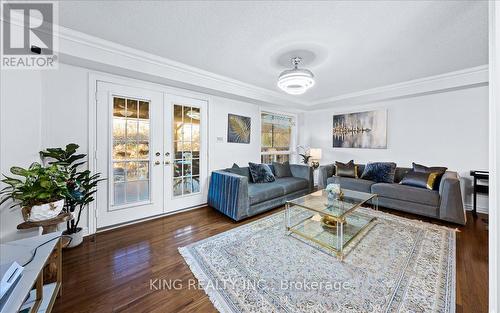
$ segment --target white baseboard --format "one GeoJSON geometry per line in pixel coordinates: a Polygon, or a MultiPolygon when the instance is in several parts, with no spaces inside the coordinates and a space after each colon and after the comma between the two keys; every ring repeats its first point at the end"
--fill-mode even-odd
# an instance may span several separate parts
{"type": "MultiPolygon", "coordinates": [[[[180,213],[197,209],[202,208],[207,206],[207,202],[203,204],[170,212],[161,214],[146,218],[142,219],[135,220],[128,222],[123,223],[116,225],[98,229],[96,233],[100,233],[119,228],[125,226],[131,225],[142,222],[156,219],[180,213]]],[[[83,236],[89,236],[94,234],[89,234],[87,229],[87,232],[83,234],[85,235],[83,236]]]]}

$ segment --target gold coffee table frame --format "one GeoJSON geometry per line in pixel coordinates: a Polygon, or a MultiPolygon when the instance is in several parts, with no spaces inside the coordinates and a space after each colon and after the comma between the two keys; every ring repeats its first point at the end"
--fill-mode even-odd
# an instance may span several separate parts
{"type": "Polygon", "coordinates": [[[327,194],[324,190],[320,190],[302,197],[285,202],[285,227],[287,234],[293,233],[316,243],[333,251],[340,260],[343,260],[345,253],[345,248],[356,238],[365,232],[368,227],[377,219],[360,213],[356,210],[366,204],[371,203],[375,210],[378,210],[378,198],[377,194],[367,193],[349,190],[343,190],[344,194],[343,198],[329,201],[327,194]],[[294,209],[310,210],[312,214],[291,224],[291,211],[294,209]],[[348,230],[347,234],[344,232],[348,230]]]}

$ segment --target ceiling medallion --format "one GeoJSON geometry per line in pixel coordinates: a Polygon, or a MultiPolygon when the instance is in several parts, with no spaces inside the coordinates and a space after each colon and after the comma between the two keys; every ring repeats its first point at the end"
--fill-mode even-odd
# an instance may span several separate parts
{"type": "Polygon", "coordinates": [[[299,57],[295,57],[291,59],[291,62],[294,67],[293,69],[286,70],[281,73],[278,79],[277,86],[284,91],[289,94],[294,95],[298,95],[303,94],[310,88],[315,84],[314,75],[310,70],[304,69],[299,69],[298,65],[303,59],[299,57]]]}

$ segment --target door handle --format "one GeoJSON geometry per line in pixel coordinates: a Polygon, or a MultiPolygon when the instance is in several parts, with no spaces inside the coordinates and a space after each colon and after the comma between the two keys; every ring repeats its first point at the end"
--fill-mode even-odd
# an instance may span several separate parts
{"type": "Polygon", "coordinates": [[[160,165],[160,161],[155,161],[154,165],[155,164],[156,165],[160,165]]]}
{"type": "Polygon", "coordinates": [[[166,165],[170,165],[170,161],[169,160],[165,160],[167,161],[164,161],[165,166],[166,165]]]}

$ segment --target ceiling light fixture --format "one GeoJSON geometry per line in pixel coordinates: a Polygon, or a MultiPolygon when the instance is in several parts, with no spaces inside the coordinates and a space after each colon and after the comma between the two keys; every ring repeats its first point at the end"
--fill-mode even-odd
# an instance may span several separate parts
{"type": "Polygon", "coordinates": [[[310,70],[304,69],[299,69],[298,65],[303,59],[299,57],[295,57],[291,59],[291,62],[294,67],[293,69],[285,70],[280,74],[278,79],[277,86],[288,94],[297,95],[303,94],[310,88],[315,84],[314,75],[310,70]]]}

